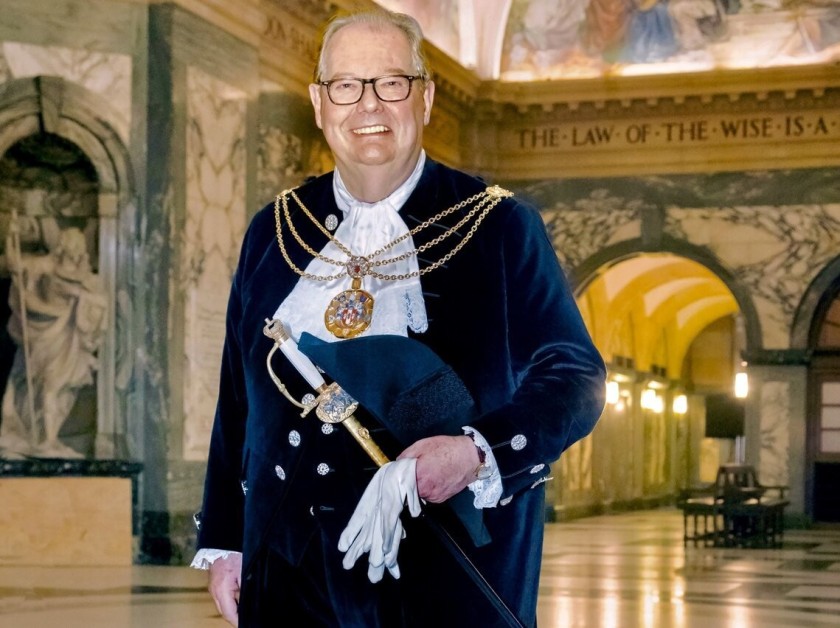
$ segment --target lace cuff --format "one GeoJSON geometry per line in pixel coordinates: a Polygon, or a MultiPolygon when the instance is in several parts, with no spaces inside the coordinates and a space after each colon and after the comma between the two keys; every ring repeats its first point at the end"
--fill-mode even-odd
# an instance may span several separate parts
{"type": "Polygon", "coordinates": [[[479,509],[496,507],[503,492],[502,478],[491,447],[484,437],[472,427],[463,426],[464,433],[472,438],[476,446],[484,452],[485,456],[484,462],[489,472],[487,479],[479,479],[467,486],[474,494],[474,506],[479,509]]]}
{"type": "Polygon", "coordinates": [[[205,548],[198,550],[190,565],[191,568],[202,570],[208,570],[213,563],[218,559],[222,558],[226,558],[232,554],[238,554],[238,552],[227,550],[223,550],[208,548],[205,548]]]}

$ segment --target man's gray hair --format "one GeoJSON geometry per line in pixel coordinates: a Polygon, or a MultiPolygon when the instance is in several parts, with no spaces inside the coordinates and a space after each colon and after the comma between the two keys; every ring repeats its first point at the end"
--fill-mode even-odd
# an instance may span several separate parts
{"type": "Polygon", "coordinates": [[[380,28],[391,26],[398,28],[405,34],[410,47],[413,67],[411,71],[426,81],[430,80],[430,75],[422,46],[424,39],[421,27],[414,18],[406,14],[394,12],[384,9],[378,9],[334,17],[329,23],[324,31],[315,74],[315,83],[324,80],[325,70],[325,53],[334,35],[341,29],[347,26],[357,24],[365,24],[380,28]]]}

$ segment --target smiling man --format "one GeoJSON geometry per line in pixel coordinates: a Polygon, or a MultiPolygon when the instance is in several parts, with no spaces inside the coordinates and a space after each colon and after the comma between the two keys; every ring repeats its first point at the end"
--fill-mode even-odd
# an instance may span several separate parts
{"type": "Polygon", "coordinates": [[[212,436],[195,566],[210,569],[210,590],[222,616],[238,626],[397,626],[534,625],[543,533],[544,491],[551,461],[593,429],[603,406],[605,368],[586,331],[538,212],[505,190],[429,159],[422,148],[423,130],[430,118],[435,91],[422,52],[422,33],[413,18],[386,10],[344,16],[328,24],[310,94],[316,119],[335,157],[336,169],[280,195],[256,215],[246,235],[230,296],[219,400],[212,436]],[[359,443],[337,423],[355,407],[343,392],[318,387],[323,377],[331,378],[362,403],[355,414],[364,426],[359,443]],[[455,559],[424,522],[415,519],[423,509],[427,519],[442,520],[465,554],[455,559]],[[372,461],[368,433],[394,461],[372,461]],[[292,350],[280,357],[295,341],[320,370],[292,350]],[[476,587],[470,570],[477,569],[490,587],[476,587]],[[323,393],[314,401],[303,398],[315,386],[323,393]],[[410,386],[398,388],[403,373],[410,386]]]}

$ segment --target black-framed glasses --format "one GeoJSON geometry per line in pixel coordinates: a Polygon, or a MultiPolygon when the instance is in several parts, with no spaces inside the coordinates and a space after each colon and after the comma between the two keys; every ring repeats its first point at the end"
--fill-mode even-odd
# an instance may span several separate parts
{"type": "Polygon", "coordinates": [[[383,102],[394,102],[406,100],[410,93],[413,81],[424,78],[420,76],[400,75],[387,75],[368,79],[356,78],[339,78],[326,81],[320,81],[319,84],[326,87],[329,99],[335,105],[350,105],[359,102],[363,96],[365,84],[372,84],[375,95],[383,102]]]}

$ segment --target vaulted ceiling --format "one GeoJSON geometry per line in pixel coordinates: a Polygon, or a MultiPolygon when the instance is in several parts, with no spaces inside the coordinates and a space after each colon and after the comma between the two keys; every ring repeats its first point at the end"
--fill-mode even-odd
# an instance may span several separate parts
{"type": "Polygon", "coordinates": [[[630,258],[603,269],[599,275],[588,284],[578,299],[593,339],[608,362],[618,362],[617,358],[631,358],[635,368],[641,371],[653,371],[655,367],[664,368],[669,378],[679,379],[683,370],[683,363],[692,343],[702,331],[720,318],[736,315],[740,309],[732,293],[719,277],[697,262],[671,254],[649,254],[630,258]]]}
{"type": "Polygon", "coordinates": [[[464,66],[473,69],[481,78],[522,81],[701,71],[838,62],[840,58],[840,0],[376,0],[384,7],[413,15],[420,22],[428,39],[464,66]]]}

